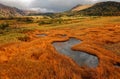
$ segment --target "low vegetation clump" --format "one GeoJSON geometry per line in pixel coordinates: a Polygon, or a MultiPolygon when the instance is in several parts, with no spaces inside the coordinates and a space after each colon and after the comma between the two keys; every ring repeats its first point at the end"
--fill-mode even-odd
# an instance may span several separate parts
{"type": "Polygon", "coordinates": [[[3,23],[1,24],[0,25],[0,45],[2,45],[8,43],[15,42],[24,41],[25,42],[30,41],[30,40],[29,36],[28,36],[25,34],[29,32],[33,30],[31,29],[21,27],[17,28],[12,27],[7,23],[3,23]]]}
{"type": "Polygon", "coordinates": [[[18,40],[25,42],[30,41],[30,37],[29,37],[25,35],[26,36],[20,37],[18,37],[18,40]]]}
{"type": "Polygon", "coordinates": [[[33,23],[33,18],[31,17],[26,17],[22,18],[18,17],[20,18],[16,18],[18,22],[19,21],[29,23],[33,23]]]}
{"type": "Polygon", "coordinates": [[[0,29],[3,30],[4,30],[9,27],[9,24],[7,23],[4,23],[0,24],[0,29]]]}
{"type": "Polygon", "coordinates": [[[54,19],[56,18],[52,19],[44,19],[39,21],[39,25],[49,25],[54,24],[52,25],[57,24],[55,25],[63,24],[67,24],[76,23],[82,21],[78,18],[72,19],[66,18],[68,19],[58,18],[54,19]]]}
{"type": "Polygon", "coordinates": [[[3,34],[5,30],[9,27],[9,24],[7,23],[4,23],[0,24],[0,34],[3,34]]]}
{"type": "Polygon", "coordinates": [[[41,20],[39,23],[39,25],[48,24],[60,24],[64,22],[63,19],[48,19],[44,20],[41,20]]]}

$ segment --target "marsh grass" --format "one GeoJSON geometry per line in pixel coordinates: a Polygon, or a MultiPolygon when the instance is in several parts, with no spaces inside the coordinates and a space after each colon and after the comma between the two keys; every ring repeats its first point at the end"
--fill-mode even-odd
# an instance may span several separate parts
{"type": "Polygon", "coordinates": [[[1,31],[3,32],[1,33],[0,34],[0,45],[9,43],[13,42],[17,42],[24,41],[25,42],[30,40],[30,39],[25,33],[32,31],[31,29],[27,28],[10,28],[10,27],[1,31]]]}
{"type": "Polygon", "coordinates": [[[0,45],[3,44],[14,42],[18,42],[19,40],[16,38],[20,37],[24,37],[25,35],[26,34],[16,33],[9,33],[11,34],[6,34],[2,35],[4,34],[0,35],[0,45]]]}
{"type": "MultiPolygon", "coordinates": [[[[27,35],[25,33],[36,30],[46,30],[55,29],[70,28],[72,29],[83,28],[100,27],[112,25],[119,25],[120,23],[120,18],[119,16],[115,17],[116,16],[112,17],[105,17],[93,16],[73,17],[62,17],[57,19],[49,18],[48,16],[46,21],[46,18],[41,18],[35,19],[39,16],[35,16],[31,18],[25,17],[26,18],[22,17],[9,19],[2,19],[1,18],[0,23],[7,23],[9,27],[3,27],[3,29],[0,29],[0,44],[4,44],[5,42],[5,44],[10,42],[21,41],[17,38],[19,37],[20,38],[24,38],[24,36],[25,36],[27,35]],[[48,21],[46,22],[48,23],[43,23],[45,22],[48,21]],[[28,21],[30,22],[25,22],[28,21]]],[[[26,37],[25,38],[26,39],[26,37]]]]}
{"type": "MultiPolygon", "coordinates": [[[[104,79],[118,79],[120,71],[114,67],[114,63],[112,62],[116,62],[120,61],[118,57],[113,53],[112,53],[98,45],[100,45],[107,40],[107,43],[112,43],[115,41],[119,41],[119,37],[118,39],[117,35],[119,32],[119,27],[112,27],[112,30],[109,26],[109,24],[113,26],[115,25],[119,25],[119,23],[117,22],[111,22],[110,19],[115,19],[120,17],[108,17],[94,18],[88,17],[86,18],[79,21],[81,22],[74,23],[74,22],[69,24],[43,25],[38,26],[37,22],[37,27],[36,25],[30,26],[24,25],[25,27],[12,28],[6,29],[3,34],[0,35],[0,43],[4,44],[12,42],[21,42],[21,40],[21,38],[23,42],[26,41],[26,32],[30,32],[31,37],[33,33],[29,31],[39,30],[43,32],[43,30],[47,30],[44,32],[48,32],[50,33],[48,37],[43,39],[39,38],[34,38],[38,40],[36,40],[26,43],[15,43],[15,45],[8,45],[1,47],[1,49],[2,53],[0,54],[2,58],[0,65],[0,75],[4,77],[0,79],[50,79],[99,79],[103,78],[104,79]],[[94,70],[95,69],[86,69],[80,68],[69,58],[59,54],[57,52],[51,45],[51,41],[52,42],[56,40],[63,41],[62,38],[54,37],[50,37],[56,34],[62,33],[64,32],[69,37],[76,36],[74,37],[78,38],[82,40],[82,37],[84,41],[80,44],[74,47],[78,50],[81,50],[86,51],[89,53],[94,54],[99,57],[100,61],[99,67],[94,70]],[[5,60],[4,55],[5,53],[5,57],[9,57],[7,58],[9,59],[5,60]],[[109,27],[102,27],[104,26],[108,26],[109,27]],[[65,28],[69,28],[65,30],[64,31],[65,28]],[[92,27],[96,27],[96,28],[92,28],[92,27]],[[116,40],[115,38],[111,37],[116,37],[116,40]],[[102,28],[97,28],[99,27],[101,27],[102,28]],[[115,72],[110,72],[113,71],[115,72]]],[[[108,48],[110,49],[113,47],[112,46],[108,48]]],[[[114,45],[113,45],[114,48],[116,46],[114,45]]],[[[67,39],[66,37],[64,40],[67,39]]]]}
{"type": "Polygon", "coordinates": [[[120,47],[120,42],[116,43],[106,44],[104,46],[106,49],[111,51],[117,54],[118,55],[120,55],[120,49],[119,51],[120,47]]]}

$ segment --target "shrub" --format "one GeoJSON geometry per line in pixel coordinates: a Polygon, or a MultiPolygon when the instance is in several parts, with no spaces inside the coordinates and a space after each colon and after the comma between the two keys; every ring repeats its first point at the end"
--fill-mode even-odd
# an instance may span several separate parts
{"type": "Polygon", "coordinates": [[[0,29],[0,34],[3,34],[4,32],[4,31],[0,29]]]}
{"type": "Polygon", "coordinates": [[[63,19],[49,19],[45,20],[41,20],[39,23],[39,25],[48,24],[61,24],[65,22],[63,19]]]}
{"type": "Polygon", "coordinates": [[[33,18],[29,17],[24,17],[26,18],[17,18],[17,21],[29,23],[32,23],[33,22],[33,18]]]}
{"type": "Polygon", "coordinates": [[[28,36],[27,36],[23,36],[25,37],[18,37],[18,40],[26,42],[31,40],[30,39],[28,36]]]}
{"type": "Polygon", "coordinates": [[[7,23],[4,23],[0,24],[0,29],[3,30],[4,30],[9,27],[9,24],[7,23]]]}
{"type": "Polygon", "coordinates": [[[27,18],[26,17],[25,22],[30,23],[31,23],[33,22],[32,18],[27,18]]]}
{"type": "Polygon", "coordinates": [[[39,22],[39,25],[46,24],[51,24],[53,23],[49,21],[51,20],[43,20],[39,22]]]}

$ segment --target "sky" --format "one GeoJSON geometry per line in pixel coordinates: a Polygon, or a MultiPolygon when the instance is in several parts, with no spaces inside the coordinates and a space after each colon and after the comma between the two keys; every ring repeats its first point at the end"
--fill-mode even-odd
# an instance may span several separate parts
{"type": "Polygon", "coordinates": [[[0,3],[10,6],[19,8],[20,9],[26,9],[35,10],[43,12],[59,12],[68,10],[75,6],[79,4],[90,4],[103,1],[120,1],[120,0],[0,0],[0,3]]]}

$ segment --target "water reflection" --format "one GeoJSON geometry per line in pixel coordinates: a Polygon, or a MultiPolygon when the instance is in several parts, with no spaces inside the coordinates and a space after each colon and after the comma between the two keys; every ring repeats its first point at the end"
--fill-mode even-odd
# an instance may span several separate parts
{"type": "Polygon", "coordinates": [[[70,38],[68,41],[64,42],[54,42],[53,45],[59,53],[65,54],[66,55],[70,57],[77,63],[81,66],[95,67],[98,66],[98,58],[97,57],[84,52],[76,51],[74,51],[70,48],[73,46],[80,43],[80,40],[78,40],[74,38],[70,38]]]}

